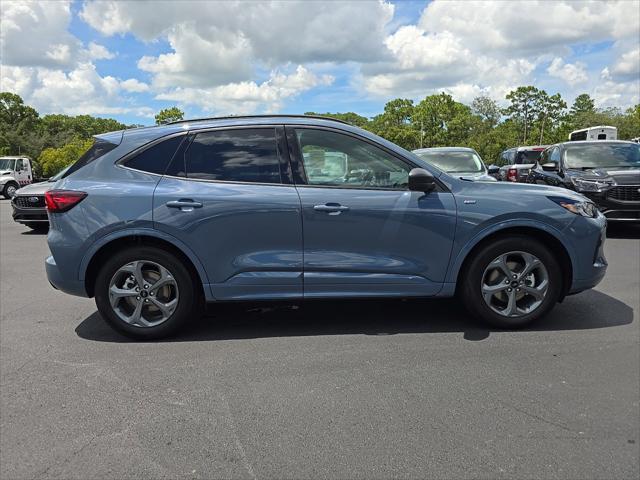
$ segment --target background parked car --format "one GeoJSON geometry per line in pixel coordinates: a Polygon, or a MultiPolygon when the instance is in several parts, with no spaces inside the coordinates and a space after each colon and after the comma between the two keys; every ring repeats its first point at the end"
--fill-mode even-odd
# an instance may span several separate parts
{"type": "Polygon", "coordinates": [[[21,186],[27,185],[33,182],[33,171],[30,158],[19,156],[4,156],[0,158],[0,192],[5,198],[10,199],[21,186]]]}
{"type": "Polygon", "coordinates": [[[523,146],[513,148],[503,151],[500,156],[502,165],[499,171],[499,180],[515,182],[526,182],[529,171],[536,163],[540,155],[545,149],[547,145],[539,145],[537,146],[523,146]]]}
{"type": "Polygon", "coordinates": [[[45,201],[45,192],[49,190],[58,179],[62,177],[69,167],[67,167],[46,181],[31,184],[18,189],[12,199],[13,218],[16,222],[21,223],[34,230],[46,230],[48,227],[48,219],[45,201]]]}
{"type": "Polygon", "coordinates": [[[610,221],[625,221],[640,222],[640,145],[632,142],[595,140],[597,141],[576,141],[561,143],[550,147],[544,151],[536,166],[531,170],[527,182],[557,186],[575,190],[591,199],[610,221]]]}
{"type": "Polygon", "coordinates": [[[496,181],[496,178],[490,174],[496,175],[499,171],[499,168],[493,165],[488,169],[477,152],[473,148],[459,147],[437,147],[433,148],[416,149],[412,152],[424,160],[434,165],[440,169],[454,176],[475,181],[496,181]]]}

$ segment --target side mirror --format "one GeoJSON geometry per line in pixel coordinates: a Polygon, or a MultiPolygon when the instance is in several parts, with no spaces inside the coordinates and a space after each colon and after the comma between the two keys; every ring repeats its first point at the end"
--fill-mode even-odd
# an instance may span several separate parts
{"type": "Polygon", "coordinates": [[[558,164],[554,162],[549,162],[551,163],[546,163],[541,165],[542,169],[545,171],[559,171],[558,164]]]}
{"type": "Polygon", "coordinates": [[[432,174],[426,170],[421,168],[413,168],[409,173],[409,177],[408,182],[409,190],[414,191],[418,191],[426,193],[431,192],[435,187],[435,180],[432,174]]]}
{"type": "Polygon", "coordinates": [[[495,175],[499,173],[500,169],[501,168],[495,165],[491,165],[487,167],[488,174],[491,175],[495,175]]]}

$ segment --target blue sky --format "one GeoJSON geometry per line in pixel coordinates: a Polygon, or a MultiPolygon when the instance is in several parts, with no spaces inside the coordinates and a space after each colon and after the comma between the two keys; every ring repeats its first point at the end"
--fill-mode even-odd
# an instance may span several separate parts
{"type": "Polygon", "coordinates": [[[4,1],[1,16],[2,50],[0,88],[17,93],[42,113],[90,114],[116,118],[126,123],[152,124],[154,112],[176,104],[190,116],[280,112],[290,113],[352,111],[369,117],[381,112],[387,100],[400,97],[417,100],[444,90],[466,104],[479,95],[488,95],[503,103],[506,92],[520,85],[532,84],[553,94],[559,91],[569,103],[580,93],[590,93],[600,106],[626,108],[639,102],[640,26],[640,3],[636,0],[600,3],[528,1],[514,2],[447,1],[419,2],[236,2],[188,1],[184,2],[62,1],[54,2],[4,1]]]}

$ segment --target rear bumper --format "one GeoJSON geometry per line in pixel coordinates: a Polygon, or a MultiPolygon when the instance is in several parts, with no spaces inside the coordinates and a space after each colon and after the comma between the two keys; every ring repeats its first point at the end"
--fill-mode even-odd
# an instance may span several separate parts
{"type": "Polygon", "coordinates": [[[59,269],[53,256],[48,256],[45,261],[45,267],[48,280],[53,287],[61,291],[75,296],[88,297],[84,282],[73,279],[66,278],[59,269]]]}
{"type": "Polygon", "coordinates": [[[12,203],[13,212],[12,213],[13,220],[19,223],[48,223],[48,219],[46,207],[44,208],[24,208],[18,207],[12,203]]]}

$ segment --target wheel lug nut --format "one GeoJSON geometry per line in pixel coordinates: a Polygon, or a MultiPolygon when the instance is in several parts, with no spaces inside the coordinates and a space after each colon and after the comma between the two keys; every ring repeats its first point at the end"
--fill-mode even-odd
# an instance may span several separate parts
{"type": "Polygon", "coordinates": [[[507,291],[510,292],[512,291],[512,288],[508,288],[507,291]]]}
{"type": "Polygon", "coordinates": [[[150,301],[147,299],[145,299],[145,303],[148,303],[150,301]]]}
{"type": "Polygon", "coordinates": [[[140,291],[140,288],[138,287],[136,287],[135,291],[138,292],[140,291]]]}
{"type": "Polygon", "coordinates": [[[135,298],[138,300],[140,300],[140,297],[138,296],[135,298]]]}
{"type": "Polygon", "coordinates": [[[514,274],[513,277],[515,280],[517,277],[517,275],[514,274]]]}
{"type": "Polygon", "coordinates": [[[147,289],[149,288],[149,285],[144,285],[144,288],[147,289]]]}
{"type": "Polygon", "coordinates": [[[520,288],[517,288],[516,291],[519,292],[520,290],[520,288]]]}

